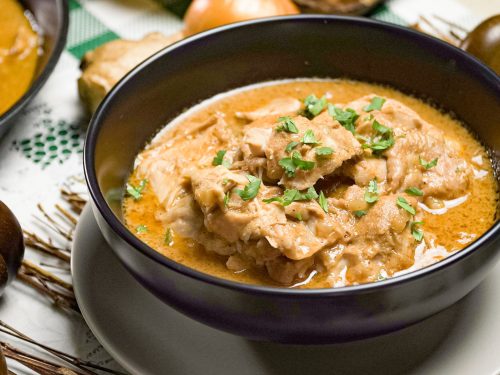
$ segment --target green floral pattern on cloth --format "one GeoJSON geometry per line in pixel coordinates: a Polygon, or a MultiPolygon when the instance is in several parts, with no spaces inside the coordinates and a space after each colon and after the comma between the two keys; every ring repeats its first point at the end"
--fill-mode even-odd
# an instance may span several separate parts
{"type": "Polygon", "coordinates": [[[21,152],[23,156],[44,168],[53,163],[62,163],[68,159],[72,154],[83,152],[83,132],[79,124],[73,123],[60,119],[55,119],[51,117],[52,111],[49,107],[43,106],[41,113],[34,125],[37,130],[32,136],[13,141],[13,148],[17,151],[21,152]]]}

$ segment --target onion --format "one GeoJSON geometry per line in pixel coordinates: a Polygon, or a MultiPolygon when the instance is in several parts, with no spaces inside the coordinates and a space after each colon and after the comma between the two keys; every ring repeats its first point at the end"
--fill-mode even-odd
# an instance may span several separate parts
{"type": "Polygon", "coordinates": [[[189,7],[184,18],[185,26],[184,35],[187,36],[209,29],[226,24],[246,20],[264,17],[295,14],[299,13],[298,9],[291,0],[194,0],[189,7]]]}
{"type": "Polygon", "coordinates": [[[24,251],[24,243],[22,230],[16,218],[6,205],[0,201],[0,296],[4,289],[15,277],[23,259],[24,251]]]}

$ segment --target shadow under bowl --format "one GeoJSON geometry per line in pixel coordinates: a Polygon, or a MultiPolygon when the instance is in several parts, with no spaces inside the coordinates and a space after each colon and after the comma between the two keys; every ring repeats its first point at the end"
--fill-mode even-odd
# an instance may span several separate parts
{"type": "Polygon", "coordinates": [[[136,238],[123,224],[119,201],[112,200],[118,190],[122,192],[136,156],[158,130],[184,110],[203,100],[231,89],[262,81],[300,77],[343,77],[389,85],[408,93],[434,101],[463,120],[488,148],[496,167],[500,148],[500,78],[477,59],[439,40],[405,28],[361,18],[308,15],[256,20],[228,26],[191,37],[157,53],[124,78],[105,99],[92,119],[88,132],[84,158],[87,183],[90,190],[93,211],[104,236],[127,269],[142,285],[163,301],[188,316],[216,328],[253,339],[293,343],[323,343],[347,341],[372,336],[404,327],[437,313],[462,298],[481,282],[498,258],[500,223],[496,222],[483,236],[465,249],[432,266],[398,277],[375,283],[331,289],[300,290],[247,285],[217,278],[194,270],[166,258],[136,238]]]}
{"type": "Polygon", "coordinates": [[[22,0],[21,3],[33,16],[37,25],[42,31],[43,42],[42,47],[43,53],[39,58],[33,80],[27,91],[16,102],[11,108],[4,113],[0,115],[0,137],[4,135],[15,123],[16,118],[27,105],[36,95],[51,74],[65,46],[68,29],[69,19],[68,0],[22,0]]]}

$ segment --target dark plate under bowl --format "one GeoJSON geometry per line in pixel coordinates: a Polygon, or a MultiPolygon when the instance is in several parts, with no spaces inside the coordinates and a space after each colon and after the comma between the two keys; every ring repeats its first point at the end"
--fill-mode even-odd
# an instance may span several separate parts
{"type": "Polygon", "coordinates": [[[49,77],[55,66],[65,45],[68,30],[69,14],[67,0],[22,0],[21,3],[34,16],[36,23],[42,30],[43,44],[43,53],[38,62],[34,78],[30,87],[20,99],[6,112],[0,115],[0,137],[15,124],[15,119],[21,111],[35,96],[49,77]]]}
{"type": "Polygon", "coordinates": [[[462,298],[482,281],[499,256],[500,226],[498,222],[484,235],[465,249],[436,264],[415,272],[381,282],[333,289],[300,290],[246,285],[213,277],[181,265],[161,255],[134,236],[122,223],[119,203],[112,200],[117,188],[122,191],[137,154],[158,130],[185,109],[218,93],[253,83],[284,78],[305,77],[345,77],[390,85],[404,91],[432,99],[466,122],[491,151],[496,164],[500,147],[500,78],[475,58],[439,40],[405,28],[364,19],[329,16],[293,16],[247,22],[222,28],[191,37],[161,51],[126,76],[105,99],[90,122],[84,156],[85,171],[94,213],[102,232],[118,257],[139,282],[163,301],[190,317],[217,328],[253,339],[300,343],[322,343],[344,341],[380,334],[412,324],[440,311],[462,298]]]}

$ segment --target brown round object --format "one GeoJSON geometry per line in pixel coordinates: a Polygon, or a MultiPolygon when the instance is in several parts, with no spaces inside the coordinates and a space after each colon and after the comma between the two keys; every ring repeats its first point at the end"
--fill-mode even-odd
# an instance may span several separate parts
{"type": "Polygon", "coordinates": [[[471,31],[461,44],[461,48],[479,58],[488,65],[498,74],[500,74],[500,15],[496,15],[484,21],[471,31]]]}
{"type": "Polygon", "coordinates": [[[312,13],[341,14],[339,15],[360,15],[365,14],[371,10],[377,5],[383,1],[379,0],[294,0],[300,7],[303,12],[312,13]]]}
{"type": "Polygon", "coordinates": [[[24,251],[24,243],[22,230],[16,218],[10,210],[4,203],[0,201],[0,295],[2,294],[4,289],[15,277],[23,259],[24,251]]]}
{"type": "Polygon", "coordinates": [[[299,10],[291,0],[194,0],[189,7],[184,18],[185,26],[184,32],[186,36],[194,34],[226,24],[257,18],[283,15],[298,14],[299,10]]]}

